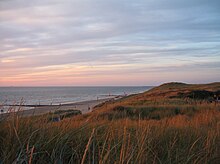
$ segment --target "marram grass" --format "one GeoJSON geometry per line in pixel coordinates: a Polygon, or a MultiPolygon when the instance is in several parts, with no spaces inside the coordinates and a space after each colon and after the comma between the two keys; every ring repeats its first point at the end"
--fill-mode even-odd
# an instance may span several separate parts
{"type": "MultiPolygon", "coordinates": [[[[45,115],[41,117],[32,117],[24,118],[14,115],[0,123],[0,157],[1,163],[37,163],[41,164],[48,163],[115,163],[203,163],[218,163],[220,160],[220,115],[219,106],[214,106],[210,109],[204,109],[197,111],[192,115],[184,114],[168,115],[160,119],[140,118],[129,117],[128,115],[115,119],[102,118],[98,115],[104,114],[97,111],[88,115],[83,115],[65,119],[59,122],[50,122],[45,115]]],[[[117,111],[115,114],[118,115],[117,111]]]]}

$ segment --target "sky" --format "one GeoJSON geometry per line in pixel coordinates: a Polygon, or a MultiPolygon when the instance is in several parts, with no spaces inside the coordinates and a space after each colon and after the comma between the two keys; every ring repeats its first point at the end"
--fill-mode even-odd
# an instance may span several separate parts
{"type": "Polygon", "coordinates": [[[129,85],[127,86],[156,85],[166,82],[176,81],[190,83],[207,83],[220,81],[220,0],[214,0],[98,0],[0,0],[0,86],[116,86],[129,85]]]}

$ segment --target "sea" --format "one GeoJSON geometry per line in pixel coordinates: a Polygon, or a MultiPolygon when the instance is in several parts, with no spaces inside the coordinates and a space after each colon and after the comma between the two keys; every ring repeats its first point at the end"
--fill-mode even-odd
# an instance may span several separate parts
{"type": "Polygon", "coordinates": [[[109,97],[121,95],[127,95],[140,93],[148,90],[152,88],[151,86],[116,86],[118,87],[112,86],[106,87],[100,86],[102,87],[0,87],[0,104],[1,106],[8,105],[15,105],[19,104],[26,105],[55,105],[59,104],[79,102],[86,101],[101,99],[109,98],[109,97]]]}

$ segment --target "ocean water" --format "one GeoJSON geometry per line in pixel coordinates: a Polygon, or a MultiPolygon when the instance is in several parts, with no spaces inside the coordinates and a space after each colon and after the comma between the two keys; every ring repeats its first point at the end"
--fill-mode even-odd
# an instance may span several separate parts
{"type": "Polygon", "coordinates": [[[153,87],[149,86],[148,86],[126,87],[128,86],[124,87],[0,87],[0,105],[12,105],[21,103],[27,105],[47,105],[54,104],[52,105],[67,103],[78,102],[92,100],[107,98],[116,95],[134,94],[143,92],[148,90],[153,87]]]}

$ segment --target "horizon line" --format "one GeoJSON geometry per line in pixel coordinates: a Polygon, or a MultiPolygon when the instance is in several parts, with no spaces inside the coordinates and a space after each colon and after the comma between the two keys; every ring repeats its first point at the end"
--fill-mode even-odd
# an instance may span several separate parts
{"type": "Polygon", "coordinates": [[[207,82],[205,83],[204,82],[198,83],[199,82],[195,83],[196,82],[192,83],[179,81],[167,81],[169,82],[164,82],[156,84],[150,85],[32,85],[34,86],[30,85],[18,86],[15,85],[3,86],[0,85],[0,87],[27,87],[152,87],[159,86],[163,84],[172,83],[178,83],[191,84],[207,84],[220,83],[220,81],[207,82]]]}

